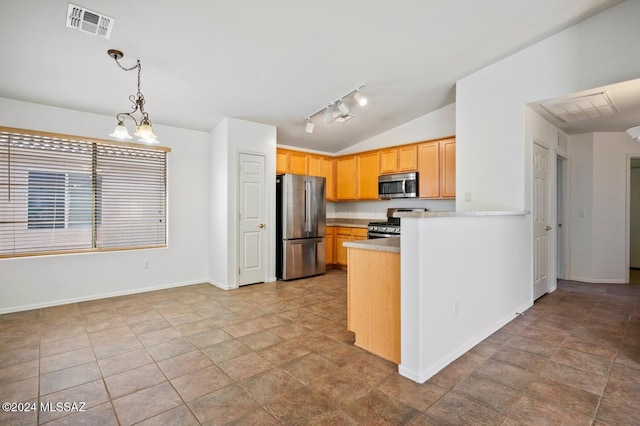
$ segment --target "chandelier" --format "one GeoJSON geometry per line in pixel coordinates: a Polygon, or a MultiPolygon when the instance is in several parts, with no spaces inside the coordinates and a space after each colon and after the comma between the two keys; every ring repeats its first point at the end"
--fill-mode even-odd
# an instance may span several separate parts
{"type": "Polygon", "coordinates": [[[132,106],[132,111],[119,113],[116,117],[118,122],[116,128],[109,136],[115,138],[123,140],[128,140],[132,139],[125,125],[125,118],[129,118],[135,122],[135,131],[134,135],[138,137],[141,142],[152,144],[158,143],[156,136],[153,132],[152,128],[152,124],[148,114],[144,109],[145,100],[141,90],[141,64],[138,58],[136,65],[129,68],[123,67],[119,61],[123,56],[122,52],[114,49],[110,49],[107,54],[114,59],[119,68],[125,71],[131,71],[137,69],[138,73],[137,86],[137,94],[128,96],[132,106]],[[141,118],[137,119],[134,116],[135,112],[139,114],[141,118]]]}

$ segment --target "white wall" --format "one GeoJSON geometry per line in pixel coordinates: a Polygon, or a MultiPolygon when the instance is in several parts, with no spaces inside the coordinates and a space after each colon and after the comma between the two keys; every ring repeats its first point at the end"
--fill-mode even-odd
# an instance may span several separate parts
{"type": "Polygon", "coordinates": [[[416,142],[440,138],[455,135],[456,131],[456,121],[455,113],[457,104],[453,103],[428,114],[422,116],[382,133],[353,145],[336,153],[335,155],[343,155],[416,142]]]}
{"type": "MultiPolygon", "coordinates": [[[[207,189],[207,165],[208,137],[207,133],[157,125],[153,125],[161,144],[172,149],[168,156],[168,248],[157,249],[0,259],[0,313],[22,310],[120,294],[134,293],[151,289],[203,282],[207,281],[207,234],[203,231],[207,226],[207,201],[205,196],[207,189]],[[150,269],[143,269],[145,259],[149,261],[150,269]]],[[[116,123],[114,117],[87,113],[0,98],[0,117],[4,126],[106,139],[116,123]]]]}
{"type": "Polygon", "coordinates": [[[626,133],[599,133],[570,136],[568,140],[570,157],[569,166],[569,176],[571,188],[570,199],[570,230],[569,241],[571,248],[570,279],[587,282],[626,283],[628,276],[626,265],[628,245],[627,199],[629,188],[629,156],[640,156],[640,144],[632,140],[626,133]]]}
{"type": "Polygon", "coordinates": [[[225,118],[212,132],[209,160],[211,170],[210,185],[210,208],[212,213],[210,218],[209,239],[210,253],[208,262],[210,282],[220,287],[228,289],[237,287],[238,252],[237,241],[237,189],[238,173],[237,169],[239,152],[265,155],[266,194],[265,198],[268,217],[266,233],[268,241],[267,275],[264,281],[275,281],[275,160],[276,138],[276,127],[233,118],[225,118]],[[217,188],[225,187],[218,193],[217,188]]]}
{"type": "Polygon", "coordinates": [[[531,167],[529,161],[532,146],[524,138],[525,105],[532,102],[636,78],[640,75],[640,64],[637,47],[640,43],[640,27],[636,19],[640,14],[640,1],[626,1],[490,66],[459,81],[456,88],[457,194],[471,193],[472,202],[465,202],[463,197],[457,197],[456,210],[519,209],[531,210],[525,189],[530,186],[531,167]]]}

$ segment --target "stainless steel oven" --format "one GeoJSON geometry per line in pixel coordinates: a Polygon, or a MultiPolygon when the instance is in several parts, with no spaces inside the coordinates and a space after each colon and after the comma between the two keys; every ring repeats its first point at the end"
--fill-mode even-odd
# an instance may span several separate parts
{"type": "Polygon", "coordinates": [[[387,222],[370,222],[368,225],[367,239],[372,239],[394,237],[399,237],[401,232],[400,223],[400,218],[393,217],[393,214],[397,212],[426,211],[429,210],[425,208],[389,208],[387,211],[387,222]]]}

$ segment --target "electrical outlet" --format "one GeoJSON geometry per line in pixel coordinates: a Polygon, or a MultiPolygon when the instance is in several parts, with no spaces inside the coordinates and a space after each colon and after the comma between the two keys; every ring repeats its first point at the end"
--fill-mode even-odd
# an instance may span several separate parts
{"type": "Polygon", "coordinates": [[[144,269],[150,269],[150,261],[148,260],[144,260],[144,269]]]}
{"type": "Polygon", "coordinates": [[[470,192],[466,192],[468,193],[465,193],[465,201],[469,202],[470,201],[472,200],[472,197],[470,192]]]}

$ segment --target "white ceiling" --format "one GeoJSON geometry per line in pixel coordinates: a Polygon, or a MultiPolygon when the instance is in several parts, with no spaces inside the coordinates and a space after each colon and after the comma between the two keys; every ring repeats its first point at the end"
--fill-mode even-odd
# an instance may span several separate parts
{"type": "Polygon", "coordinates": [[[75,4],[116,18],[110,41],[66,28],[67,0],[0,0],[0,50],[6,60],[0,72],[0,97],[3,97],[114,116],[129,109],[128,96],[136,92],[136,73],[121,71],[105,52],[112,47],[125,52],[122,64],[132,66],[138,57],[142,63],[142,90],[146,99],[146,108],[154,123],[199,130],[210,131],[225,115],[278,126],[278,143],[333,153],[455,101],[455,81],[512,53],[614,5],[621,0],[340,0],[307,1],[301,0],[238,0],[228,1],[180,0],[73,0],[75,4]],[[318,119],[312,135],[304,133],[304,119],[364,82],[369,106],[353,110],[354,120],[329,125],[318,119]]]}

